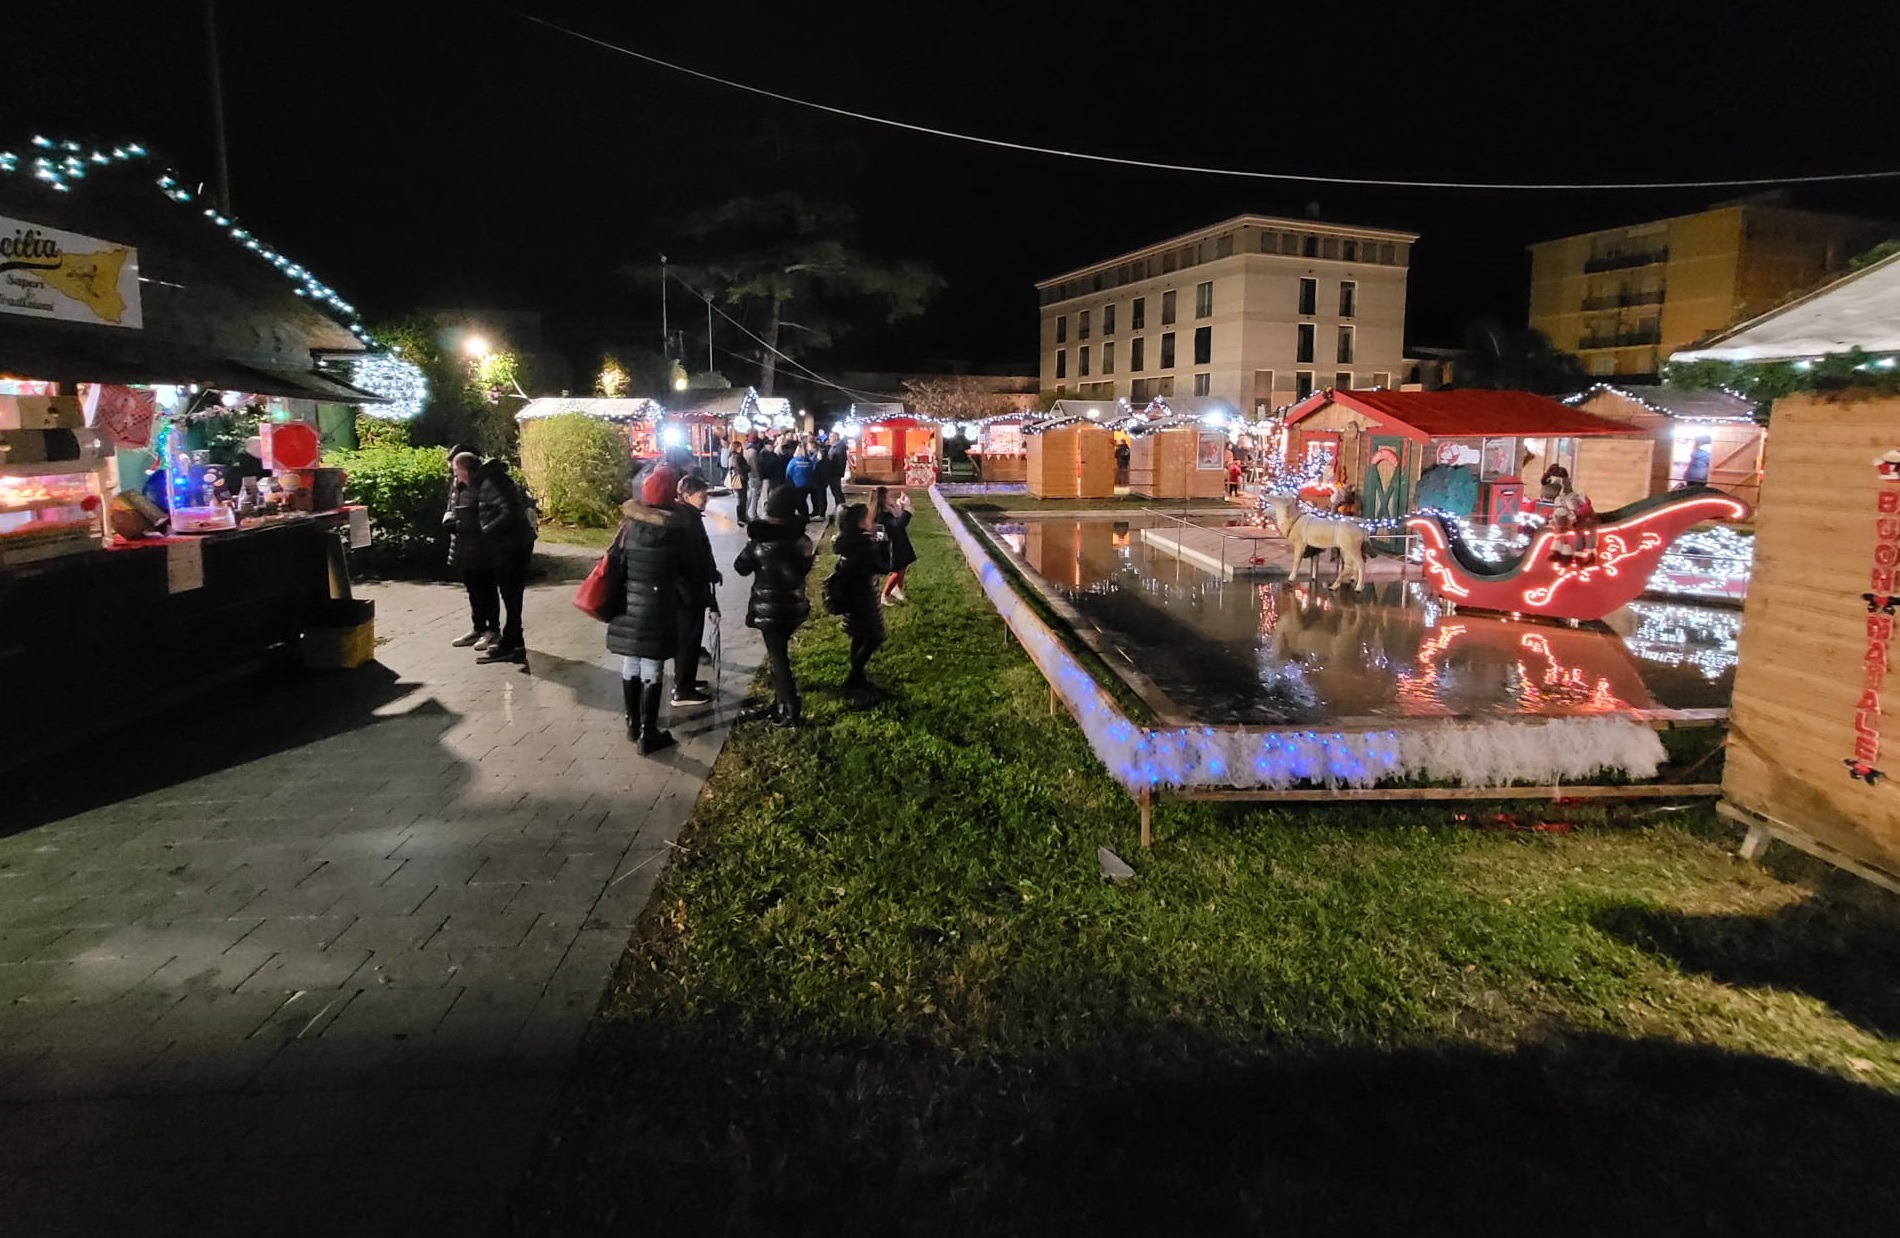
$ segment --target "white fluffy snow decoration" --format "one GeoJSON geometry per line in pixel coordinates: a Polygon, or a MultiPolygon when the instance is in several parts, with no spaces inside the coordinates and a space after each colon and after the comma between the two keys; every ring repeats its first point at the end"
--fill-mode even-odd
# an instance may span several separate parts
{"type": "Polygon", "coordinates": [[[1666,755],[1658,735],[1647,724],[1625,717],[1530,719],[1369,731],[1287,730],[1261,731],[1229,727],[1143,728],[1135,725],[1016,592],[935,488],[931,497],[993,604],[1077,719],[1093,749],[1115,779],[1131,792],[1158,787],[1288,788],[1297,784],[1365,788],[1392,777],[1420,777],[1472,786],[1501,786],[1515,781],[1547,786],[1580,780],[1606,770],[1620,770],[1636,778],[1653,777],[1666,755]]]}

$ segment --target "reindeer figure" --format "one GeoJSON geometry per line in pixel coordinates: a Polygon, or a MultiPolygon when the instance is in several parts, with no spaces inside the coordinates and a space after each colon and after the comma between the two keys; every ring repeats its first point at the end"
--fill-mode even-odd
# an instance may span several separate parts
{"type": "Polygon", "coordinates": [[[1355,520],[1303,511],[1295,497],[1283,495],[1265,495],[1261,501],[1271,515],[1272,521],[1292,547],[1295,575],[1308,548],[1336,550],[1341,558],[1341,567],[1330,587],[1339,588],[1347,573],[1352,572],[1354,589],[1363,588],[1365,550],[1368,534],[1355,520]]]}

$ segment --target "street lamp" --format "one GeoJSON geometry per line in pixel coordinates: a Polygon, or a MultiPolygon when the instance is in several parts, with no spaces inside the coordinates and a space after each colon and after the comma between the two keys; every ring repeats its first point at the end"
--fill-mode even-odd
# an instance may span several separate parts
{"type": "Polygon", "coordinates": [[[470,355],[478,360],[486,358],[490,352],[490,346],[484,337],[477,333],[472,333],[463,340],[463,349],[470,355]]]}

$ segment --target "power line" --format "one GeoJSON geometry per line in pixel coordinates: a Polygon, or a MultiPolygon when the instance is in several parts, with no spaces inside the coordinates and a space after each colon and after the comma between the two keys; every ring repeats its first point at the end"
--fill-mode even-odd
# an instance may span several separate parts
{"type": "Polygon", "coordinates": [[[1302,184],[1370,188],[1496,191],[1644,191],[1762,187],[1869,181],[1900,178],[1900,170],[1679,181],[1620,182],[1470,182],[1311,175],[1161,162],[1034,145],[943,129],[856,111],[783,94],[674,63],[530,14],[501,6],[515,16],[555,32],[646,63],[732,89],[840,117],[929,136],[1024,153],[1140,169],[1302,184]]]}
{"type": "Polygon", "coordinates": [[[689,284],[678,276],[669,273],[669,277],[700,298],[717,314],[777,357],[815,382],[868,402],[888,402],[876,393],[866,392],[847,387],[823,376],[780,350],[752,332],[736,319],[715,304],[710,296],[689,284]]]}

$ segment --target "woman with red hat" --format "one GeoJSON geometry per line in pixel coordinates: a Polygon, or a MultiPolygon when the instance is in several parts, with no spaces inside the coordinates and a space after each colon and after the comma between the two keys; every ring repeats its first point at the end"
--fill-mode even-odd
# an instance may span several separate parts
{"type": "Polygon", "coordinates": [[[609,623],[606,635],[607,650],[622,657],[623,698],[628,738],[646,755],[663,750],[676,742],[669,732],[660,729],[658,715],[662,700],[663,663],[676,655],[679,636],[678,598],[681,585],[692,572],[689,519],[675,508],[679,473],[662,463],[651,468],[642,477],[639,497],[623,503],[623,524],[618,539],[626,580],[626,605],[623,613],[609,623]]]}

